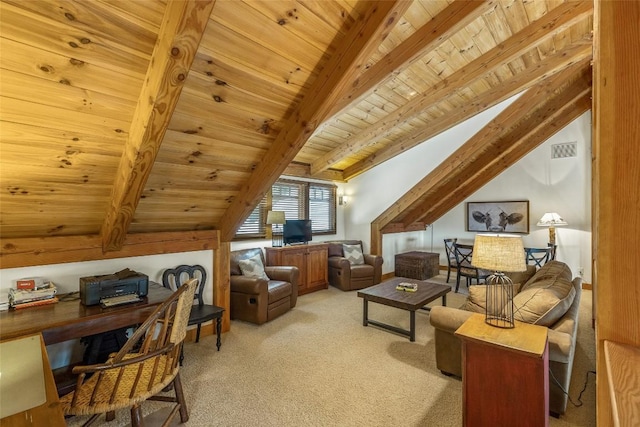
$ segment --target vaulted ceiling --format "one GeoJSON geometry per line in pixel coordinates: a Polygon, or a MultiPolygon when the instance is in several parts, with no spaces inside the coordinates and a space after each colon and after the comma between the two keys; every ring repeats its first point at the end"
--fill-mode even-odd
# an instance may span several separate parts
{"type": "Polygon", "coordinates": [[[593,2],[548,0],[429,1],[285,0],[134,1],[0,0],[0,238],[101,235],[104,250],[118,250],[127,235],[137,233],[218,229],[226,242],[281,174],[346,182],[517,93],[524,93],[508,108],[373,222],[374,234],[411,230],[436,219],[590,107],[593,2]]]}

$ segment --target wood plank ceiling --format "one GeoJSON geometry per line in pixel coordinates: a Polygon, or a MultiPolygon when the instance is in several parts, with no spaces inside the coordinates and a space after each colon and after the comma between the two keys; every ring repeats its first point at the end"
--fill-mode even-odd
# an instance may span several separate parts
{"type": "Polygon", "coordinates": [[[590,107],[593,5],[591,1],[531,0],[315,1],[277,0],[138,1],[0,0],[0,237],[6,239],[27,237],[101,235],[104,250],[117,250],[130,233],[218,229],[226,242],[280,174],[347,181],[513,95],[524,92],[518,101],[373,222],[376,233],[404,231],[434,220],[590,107]]]}

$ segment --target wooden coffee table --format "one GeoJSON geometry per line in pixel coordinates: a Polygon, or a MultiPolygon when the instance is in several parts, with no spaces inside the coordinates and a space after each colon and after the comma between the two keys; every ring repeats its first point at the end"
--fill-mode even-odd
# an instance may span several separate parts
{"type": "Polygon", "coordinates": [[[396,277],[374,286],[357,291],[357,296],[363,298],[363,326],[374,325],[409,337],[411,342],[415,342],[415,314],[417,310],[422,308],[439,297],[442,297],[442,304],[446,307],[446,294],[451,291],[451,287],[434,282],[413,280],[401,277],[396,277]],[[368,319],[368,303],[369,301],[406,310],[410,312],[410,328],[408,331],[404,329],[377,321],[368,319]],[[409,292],[396,290],[396,285],[402,282],[413,283],[419,284],[417,292],[409,292]]]}

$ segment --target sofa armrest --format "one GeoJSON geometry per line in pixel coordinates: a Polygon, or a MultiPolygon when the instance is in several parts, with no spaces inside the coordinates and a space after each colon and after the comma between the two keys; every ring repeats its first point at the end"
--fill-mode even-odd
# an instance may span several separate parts
{"type": "Polygon", "coordinates": [[[365,264],[371,265],[375,267],[382,266],[383,262],[383,257],[378,255],[366,254],[364,254],[364,260],[365,264]]]}
{"type": "Polygon", "coordinates": [[[328,258],[328,265],[330,268],[345,269],[350,269],[350,264],[348,260],[346,258],[337,256],[333,256],[328,258]]]}
{"type": "Polygon", "coordinates": [[[562,363],[569,363],[573,356],[572,355],[574,344],[572,337],[570,334],[549,329],[548,332],[549,356],[549,360],[562,363]]]}
{"type": "Polygon", "coordinates": [[[288,282],[297,287],[299,283],[299,271],[298,267],[294,266],[265,266],[265,271],[268,277],[272,280],[276,280],[281,281],[288,282]]]}
{"type": "Polygon", "coordinates": [[[383,257],[378,255],[366,254],[364,256],[365,263],[374,267],[374,272],[373,285],[381,283],[382,271],[383,257]]]}
{"type": "Polygon", "coordinates": [[[434,328],[443,330],[453,334],[469,317],[477,313],[451,307],[441,306],[435,306],[431,308],[429,318],[431,324],[434,328]]]}
{"type": "Polygon", "coordinates": [[[268,282],[267,280],[238,275],[230,276],[230,288],[232,292],[236,292],[248,294],[267,294],[268,290],[268,282]]]}

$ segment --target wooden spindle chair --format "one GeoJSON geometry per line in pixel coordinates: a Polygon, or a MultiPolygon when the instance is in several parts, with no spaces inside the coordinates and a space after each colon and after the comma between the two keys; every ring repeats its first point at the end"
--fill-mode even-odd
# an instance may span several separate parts
{"type": "Polygon", "coordinates": [[[94,422],[100,414],[106,413],[111,414],[117,409],[130,408],[132,427],[143,425],[141,404],[147,400],[157,400],[175,403],[163,425],[168,425],[179,411],[181,422],[186,422],[189,418],[179,374],[179,359],[186,332],[195,290],[198,284],[198,279],[192,279],[179,288],[172,296],[159,306],[133,334],[119,351],[111,355],[106,362],[99,364],[73,367],[73,373],[78,375],[75,391],[60,398],[65,415],[93,415],[84,425],[87,426],[94,422]],[[176,397],[155,395],[172,385],[176,397]]]}

